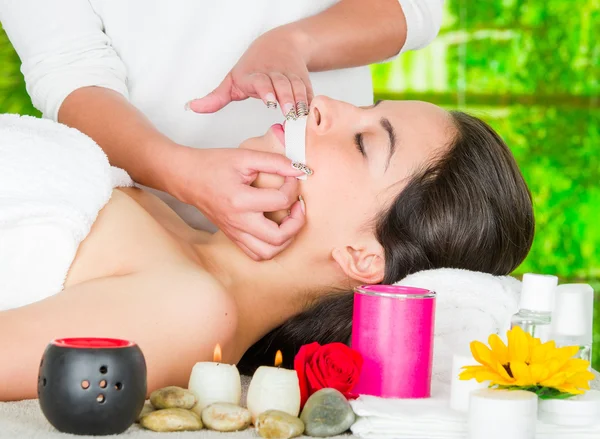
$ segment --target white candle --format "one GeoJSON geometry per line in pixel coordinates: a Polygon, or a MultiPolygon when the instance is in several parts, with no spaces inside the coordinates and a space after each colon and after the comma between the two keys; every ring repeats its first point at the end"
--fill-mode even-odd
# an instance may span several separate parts
{"type": "Polygon", "coordinates": [[[454,354],[451,378],[450,403],[450,407],[455,410],[464,412],[468,412],[470,395],[472,391],[480,389],[488,388],[490,383],[486,381],[482,383],[478,383],[475,379],[467,380],[460,380],[459,376],[462,371],[462,366],[470,366],[478,364],[471,354],[466,355],[454,354]]]}
{"type": "Polygon", "coordinates": [[[535,439],[536,423],[538,411],[538,397],[535,393],[519,390],[478,389],[471,392],[467,427],[468,431],[467,439],[535,439]]]}
{"type": "MultiPolygon", "coordinates": [[[[262,413],[268,410],[279,410],[287,413],[293,416],[298,416],[300,409],[300,392],[298,376],[295,370],[291,370],[277,367],[260,366],[256,371],[252,379],[248,389],[247,400],[247,408],[251,413],[254,420],[262,413]]],[[[281,363],[280,359],[277,359],[276,364],[281,363]]],[[[279,358],[282,353],[278,352],[279,358]]]]}
{"type": "Polygon", "coordinates": [[[222,363],[219,362],[221,358],[220,351],[220,346],[216,345],[214,359],[216,360],[212,362],[202,362],[196,363],[192,370],[188,386],[188,389],[196,395],[197,402],[192,410],[200,415],[203,409],[209,405],[218,402],[224,402],[239,405],[241,397],[241,380],[240,375],[236,366],[222,363]]]}

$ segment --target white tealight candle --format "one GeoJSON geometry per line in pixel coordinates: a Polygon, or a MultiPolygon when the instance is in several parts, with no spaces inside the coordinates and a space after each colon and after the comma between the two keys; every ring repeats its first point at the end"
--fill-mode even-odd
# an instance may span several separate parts
{"type": "Polygon", "coordinates": [[[467,430],[467,439],[535,439],[536,423],[538,411],[538,398],[535,393],[519,390],[478,389],[471,392],[470,397],[467,430]]]}
{"type": "MultiPolygon", "coordinates": [[[[247,398],[247,408],[251,413],[254,420],[262,413],[268,410],[279,410],[287,413],[293,416],[298,416],[300,409],[300,392],[298,376],[295,370],[290,370],[278,367],[261,366],[255,372],[248,389],[247,398]]],[[[281,353],[279,350],[277,353],[275,364],[281,364],[281,353]]]]}
{"type": "Polygon", "coordinates": [[[241,397],[241,380],[240,375],[236,366],[222,363],[220,363],[221,357],[221,350],[219,344],[215,349],[214,358],[214,362],[202,362],[196,363],[192,370],[188,386],[188,389],[194,393],[197,398],[197,402],[193,409],[197,414],[201,415],[202,410],[209,405],[218,402],[230,403],[239,405],[241,397]]]}

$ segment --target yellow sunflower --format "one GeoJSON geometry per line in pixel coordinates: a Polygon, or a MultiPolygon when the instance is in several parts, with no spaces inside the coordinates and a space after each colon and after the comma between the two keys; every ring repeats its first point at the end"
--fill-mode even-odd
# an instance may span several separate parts
{"type": "Polygon", "coordinates": [[[461,380],[476,379],[479,383],[489,381],[491,387],[532,390],[541,397],[563,397],[572,395],[581,394],[590,389],[589,382],[595,377],[589,370],[590,362],[572,357],[579,351],[579,346],[573,346],[557,348],[553,340],[542,344],[539,338],[534,338],[519,327],[515,327],[507,332],[508,346],[495,334],[490,335],[488,341],[490,348],[477,340],[471,343],[471,351],[475,359],[481,365],[465,366],[460,375],[461,380]]]}

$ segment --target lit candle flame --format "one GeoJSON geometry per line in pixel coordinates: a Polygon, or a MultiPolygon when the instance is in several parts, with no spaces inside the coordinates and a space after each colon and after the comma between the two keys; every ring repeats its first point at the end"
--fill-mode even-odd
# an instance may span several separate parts
{"type": "Polygon", "coordinates": [[[219,344],[217,344],[214,349],[213,356],[213,361],[216,362],[221,362],[222,358],[222,352],[221,348],[219,344]]]}
{"type": "Polygon", "coordinates": [[[283,361],[282,354],[280,350],[279,349],[276,353],[275,358],[275,366],[278,367],[281,365],[283,361]]]}

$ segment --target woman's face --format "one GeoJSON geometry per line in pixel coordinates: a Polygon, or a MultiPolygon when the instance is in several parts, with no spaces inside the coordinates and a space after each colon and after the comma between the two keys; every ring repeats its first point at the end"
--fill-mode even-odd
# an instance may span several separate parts
{"type": "MultiPolygon", "coordinates": [[[[314,171],[313,175],[300,182],[299,190],[305,201],[307,220],[306,233],[310,233],[315,242],[330,246],[343,245],[349,239],[366,233],[373,238],[373,229],[368,227],[380,212],[388,207],[416,171],[437,153],[446,148],[455,132],[448,113],[435,105],[417,101],[383,101],[369,107],[356,107],[347,103],[323,97],[315,97],[311,104],[306,131],[306,164],[314,171]]],[[[281,125],[273,125],[264,136],[247,140],[242,144],[242,148],[285,154],[284,133],[281,125]]],[[[279,187],[284,183],[281,176],[261,174],[254,185],[261,187],[279,187]]],[[[280,219],[286,213],[278,213],[274,219],[280,219]]]]}

